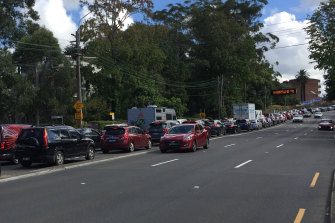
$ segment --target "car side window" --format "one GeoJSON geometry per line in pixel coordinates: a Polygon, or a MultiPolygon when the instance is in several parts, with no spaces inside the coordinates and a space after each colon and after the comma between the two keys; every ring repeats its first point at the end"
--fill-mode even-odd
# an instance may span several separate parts
{"type": "Polygon", "coordinates": [[[61,138],[58,130],[52,129],[48,130],[47,129],[47,134],[48,140],[49,142],[53,142],[57,140],[60,140],[61,138]]]}
{"type": "Polygon", "coordinates": [[[131,134],[134,134],[135,133],[133,128],[128,128],[128,132],[131,134]]]}
{"type": "Polygon", "coordinates": [[[198,125],[199,130],[203,131],[201,130],[203,130],[203,126],[202,125],[198,125]]]}
{"type": "Polygon", "coordinates": [[[91,133],[92,136],[99,136],[99,133],[95,132],[97,131],[92,130],[91,133]]]}
{"type": "Polygon", "coordinates": [[[61,129],[60,131],[60,135],[61,139],[70,139],[70,136],[68,130],[64,129],[61,129]]]}
{"type": "Polygon", "coordinates": [[[71,139],[80,139],[81,138],[80,133],[75,130],[69,130],[70,135],[71,139]]]}

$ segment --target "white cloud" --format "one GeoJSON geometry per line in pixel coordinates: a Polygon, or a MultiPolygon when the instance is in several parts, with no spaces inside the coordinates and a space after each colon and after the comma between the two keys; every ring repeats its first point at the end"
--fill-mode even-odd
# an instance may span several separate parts
{"type": "Polygon", "coordinates": [[[38,12],[40,16],[40,20],[37,22],[42,26],[44,26],[53,32],[54,36],[57,38],[62,49],[69,45],[71,40],[74,40],[74,37],[70,34],[75,32],[77,28],[75,23],[73,22],[71,17],[67,14],[62,0],[37,0],[35,4],[34,9],[38,12]]]}
{"type": "Polygon", "coordinates": [[[323,71],[317,70],[314,69],[315,64],[313,64],[309,58],[309,54],[308,46],[307,42],[308,34],[302,29],[307,26],[308,22],[307,20],[301,22],[296,20],[295,16],[286,12],[281,12],[265,19],[264,27],[262,31],[266,33],[269,32],[277,36],[281,39],[277,45],[277,49],[270,50],[265,53],[266,58],[274,65],[276,61],[280,62],[278,66],[275,66],[275,70],[279,71],[282,75],[281,81],[292,79],[294,79],[299,70],[304,69],[307,71],[311,78],[320,79],[322,88],[321,87],[321,91],[324,92],[324,88],[323,84],[324,80],[323,75],[323,71]],[[306,45],[292,46],[293,45],[298,45],[299,44],[304,44],[306,45]]]}

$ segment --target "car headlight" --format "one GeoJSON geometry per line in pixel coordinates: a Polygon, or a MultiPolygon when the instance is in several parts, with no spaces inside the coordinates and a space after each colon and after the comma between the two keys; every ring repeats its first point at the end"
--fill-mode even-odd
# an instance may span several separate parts
{"type": "Polygon", "coordinates": [[[185,136],[184,141],[190,141],[192,139],[193,135],[190,135],[186,137],[185,136]]]}

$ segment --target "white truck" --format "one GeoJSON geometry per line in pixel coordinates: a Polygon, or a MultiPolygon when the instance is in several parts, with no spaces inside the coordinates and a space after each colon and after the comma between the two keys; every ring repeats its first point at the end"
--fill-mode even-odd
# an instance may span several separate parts
{"type": "Polygon", "coordinates": [[[255,119],[258,120],[264,118],[263,113],[262,115],[262,110],[255,110],[255,119]]]}
{"type": "Polygon", "coordinates": [[[128,125],[135,125],[140,127],[144,130],[148,130],[150,123],[157,121],[163,121],[176,120],[176,113],[174,109],[163,107],[158,107],[155,105],[150,105],[145,108],[134,108],[128,109],[127,113],[128,119],[128,125]]]}
{"type": "Polygon", "coordinates": [[[251,103],[244,103],[240,104],[233,104],[233,118],[238,120],[239,119],[243,119],[256,120],[255,108],[255,104],[251,103]]]}

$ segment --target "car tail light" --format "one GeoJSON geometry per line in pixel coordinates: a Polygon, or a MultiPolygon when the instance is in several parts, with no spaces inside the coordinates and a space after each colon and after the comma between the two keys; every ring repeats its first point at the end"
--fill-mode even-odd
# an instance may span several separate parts
{"type": "Polygon", "coordinates": [[[230,128],[233,128],[233,125],[231,125],[230,128]]]}
{"type": "Polygon", "coordinates": [[[163,129],[163,133],[167,133],[169,129],[163,129]]]}
{"type": "Polygon", "coordinates": [[[147,130],[144,132],[148,133],[151,131],[147,130]]]}
{"type": "Polygon", "coordinates": [[[5,145],[5,142],[1,142],[1,149],[4,149],[5,145]]]}
{"type": "Polygon", "coordinates": [[[246,122],[246,126],[247,125],[250,123],[246,122]]]}
{"type": "Polygon", "coordinates": [[[45,147],[48,148],[48,142],[47,135],[47,131],[48,130],[44,129],[43,139],[45,143],[45,147]]]}

